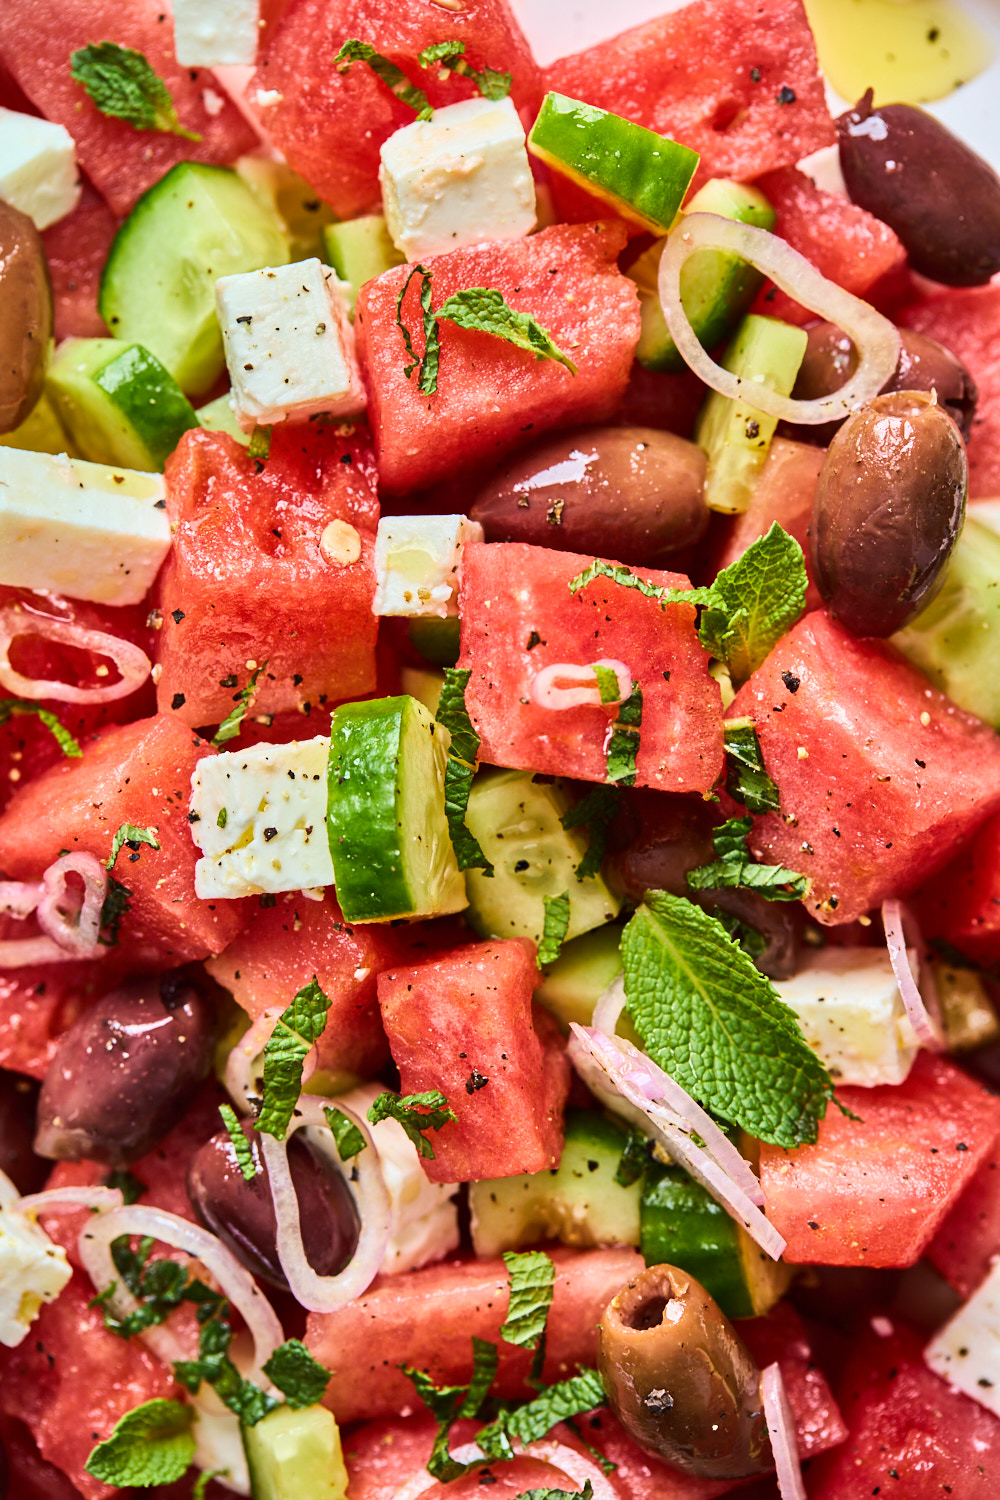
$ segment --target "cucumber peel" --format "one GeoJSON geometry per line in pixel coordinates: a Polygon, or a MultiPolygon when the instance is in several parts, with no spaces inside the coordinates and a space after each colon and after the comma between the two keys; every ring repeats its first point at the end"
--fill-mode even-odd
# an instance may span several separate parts
{"type": "Polygon", "coordinates": [[[62,424],[83,457],[90,461],[148,471],[162,471],[166,460],[185,431],[199,425],[198,417],[184,394],[161,362],[140,345],[106,338],[64,340],[51,361],[46,376],[46,391],[62,424]]]}

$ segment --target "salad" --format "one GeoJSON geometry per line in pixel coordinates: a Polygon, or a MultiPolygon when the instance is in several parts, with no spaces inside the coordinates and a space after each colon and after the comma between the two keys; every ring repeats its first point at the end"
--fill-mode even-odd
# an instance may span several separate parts
{"type": "Polygon", "coordinates": [[[1000,1486],[1000,1021],[1000,700],[994,663],[1000,626],[1000,178],[929,113],[870,89],[833,118],[801,0],[700,0],[541,67],[505,0],[233,2],[9,0],[0,12],[0,1495],[23,1500],[139,1494],[291,1500],[463,1500],[486,1486],[510,1500],[847,1500],[874,1494],[981,1496],[1000,1486]]]}

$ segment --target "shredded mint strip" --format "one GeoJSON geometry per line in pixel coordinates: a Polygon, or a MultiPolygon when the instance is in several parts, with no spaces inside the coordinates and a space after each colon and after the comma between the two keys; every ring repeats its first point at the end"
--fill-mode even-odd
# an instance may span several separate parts
{"type": "Polygon", "coordinates": [[[586,825],[590,844],[575,873],[577,881],[581,881],[599,872],[606,848],[609,828],[620,803],[621,789],[613,785],[596,785],[560,819],[563,829],[586,825]]]}
{"type": "Polygon", "coordinates": [[[569,927],[570,913],[569,893],[567,891],[555,897],[543,895],[544,916],[542,936],[538,946],[536,959],[539,969],[558,960],[569,927]]]}
{"type": "Polygon", "coordinates": [[[229,1104],[221,1104],[218,1109],[228,1133],[235,1157],[244,1181],[252,1181],[258,1173],[252,1149],[241,1127],[235,1112],[229,1104]]]}
{"type": "Polygon", "coordinates": [[[555,343],[550,334],[530,314],[517,312],[508,305],[500,292],[491,288],[467,288],[448,297],[434,315],[440,321],[451,321],[458,327],[494,335],[535,356],[537,360],[550,359],[560,364],[575,376],[578,367],[555,343]]]}
{"type": "Polygon", "coordinates": [[[635,784],[643,707],[642,691],[638,683],[633,681],[631,695],[621,704],[618,719],[613,727],[607,750],[607,778],[609,783],[631,786],[635,784]]]}
{"type": "Polygon", "coordinates": [[[724,731],[724,744],[726,760],[726,790],[732,798],[748,808],[749,812],[756,815],[780,810],[779,788],[766,771],[755,725],[752,719],[743,718],[727,721],[724,731]]]}
{"type": "Polygon", "coordinates": [[[529,1349],[536,1349],[544,1335],[549,1311],[554,1293],[555,1265],[548,1254],[538,1251],[505,1252],[503,1258],[507,1269],[510,1290],[507,1317],[500,1329],[500,1334],[506,1343],[529,1349]]]}
{"type": "Polygon", "coordinates": [[[412,269],[403,284],[396,301],[396,323],[400,330],[410,363],[404,366],[404,377],[408,379],[414,370],[418,370],[418,389],[425,394],[433,394],[437,388],[440,351],[440,337],[436,319],[431,308],[431,273],[418,263],[412,269]],[[419,297],[424,341],[424,351],[422,357],[416,353],[410,331],[403,319],[402,307],[410,285],[416,275],[420,277],[419,297]]]}
{"type": "Polygon", "coordinates": [[[123,1204],[127,1206],[136,1203],[146,1191],[146,1185],[128,1170],[119,1168],[109,1171],[103,1180],[103,1185],[121,1191],[123,1204]]]}
{"type": "Polygon", "coordinates": [[[549,1387],[532,1401],[512,1412],[506,1418],[506,1430],[526,1444],[542,1437],[559,1422],[589,1411],[605,1402],[606,1398],[603,1383],[596,1369],[584,1369],[573,1377],[549,1387]]]}
{"type": "Polygon", "coordinates": [[[318,1404],[322,1399],[330,1378],[330,1372],[314,1358],[300,1340],[293,1338],[278,1347],[263,1366],[263,1372],[283,1394],[289,1407],[299,1409],[318,1404]]]}
{"type": "Polygon", "coordinates": [[[161,848],[153,829],[124,823],[116,831],[113,837],[111,851],[105,867],[110,872],[113,868],[121,850],[126,844],[136,855],[143,844],[157,851],[161,848]]]}
{"type": "Polygon", "coordinates": [[[183,1476],[193,1459],[196,1446],[192,1430],[194,1411],[189,1405],[177,1400],[153,1399],[126,1413],[117,1423],[110,1437],[93,1448],[86,1462],[86,1472],[105,1484],[122,1487],[149,1487],[172,1484],[183,1476]]]}
{"type": "Polygon", "coordinates": [[[494,868],[465,822],[468,802],[477,762],[480,739],[473,726],[465,703],[465,692],[472,673],[467,669],[446,668],[437,713],[437,722],[448,730],[451,738],[445,772],[444,789],[445,811],[449,832],[459,869],[480,868],[489,877],[493,876],[494,868]]]}
{"type": "Polygon", "coordinates": [[[693,890],[734,889],[752,889],[767,900],[785,902],[802,899],[806,895],[809,883],[806,877],[783,867],[757,864],[752,859],[747,848],[747,837],[753,825],[752,817],[730,819],[713,831],[713,842],[718,858],[715,862],[691,870],[687,875],[688,883],[693,890]]]}
{"type": "Polygon", "coordinates": [[[272,433],[272,425],[256,425],[252,433],[247,448],[247,456],[251,459],[264,462],[269,458],[272,433]]]}
{"type": "Polygon", "coordinates": [[[265,1046],[263,1080],[263,1097],[256,1125],[259,1132],[284,1140],[301,1089],[303,1065],[309,1052],[325,1028],[330,1002],[315,976],[294,998],[289,1007],[283,1012],[265,1046]]]}
{"type": "Polygon", "coordinates": [[[189,1291],[189,1299],[198,1303],[197,1315],[200,1326],[198,1358],[194,1360],[174,1361],[173,1368],[175,1379],[191,1394],[197,1394],[202,1382],[210,1384],[224,1404],[237,1415],[244,1425],[253,1426],[281,1403],[251,1382],[244,1379],[229,1355],[232,1333],[228,1317],[228,1302],[199,1282],[193,1282],[189,1291]]]}
{"type": "Polygon", "coordinates": [[[592,667],[596,677],[602,705],[620,702],[620,692],[617,674],[611,668],[595,663],[592,667]]]}
{"type": "Polygon", "coordinates": [[[217,749],[237,737],[246,714],[258,691],[258,681],[269,663],[265,661],[253,671],[245,688],[234,695],[235,706],[220,724],[211,742],[213,747],[217,749]]]}
{"type": "Polygon", "coordinates": [[[388,1118],[395,1119],[402,1127],[422,1158],[434,1160],[435,1152],[425,1133],[429,1130],[439,1131],[446,1123],[457,1121],[457,1116],[440,1090],[432,1090],[402,1097],[387,1091],[377,1096],[368,1111],[368,1121],[374,1124],[388,1118]]]}
{"type": "Polygon", "coordinates": [[[352,63],[360,61],[366,63],[376,75],[404,105],[414,109],[417,120],[429,120],[433,112],[425,92],[414,85],[399,67],[377,51],[369,44],[357,39],[348,39],[343,45],[334,61],[337,71],[342,74],[349,71],[352,63]]]}
{"type": "Polygon", "coordinates": [[[476,86],[483,97],[495,101],[507,97],[511,89],[512,75],[506,72],[499,72],[488,67],[480,71],[474,70],[465,58],[465,44],[457,39],[434,44],[418,54],[418,61],[424,69],[437,65],[441,68],[469,78],[476,86]]]}
{"type": "Polygon", "coordinates": [[[0,700],[0,728],[7,723],[12,717],[20,715],[31,715],[38,718],[44,726],[54,737],[60,749],[65,756],[78,759],[83,755],[79,743],[62,724],[54,713],[29,700],[7,698],[0,700]]]}
{"type": "Polygon", "coordinates": [[[170,133],[191,141],[199,141],[202,136],[185,128],[180,124],[169,90],[142,53],[108,41],[88,45],[71,53],[71,77],[82,85],[97,108],[105,115],[124,120],[136,129],[170,133]]]}
{"type": "Polygon", "coordinates": [[[649,1163],[649,1154],[650,1138],[636,1126],[632,1126],[626,1138],[614,1177],[616,1184],[625,1187],[631,1186],[643,1176],[649,1163]]]}
{"type": "MultiPolygon", "coordinates": [[[[460,1418],[473,1418],[477,1416],[488,1394],[497,1370],[498,1352],[496,1345],[473,1336],[473,1373],[468,1387],[437,1387],[425,1372],[404,1365],[400,1367],[412,1382],[417,1394],[437,1421],[438,1428],[430,1459],[426,1467],[433,1477],[442,1482],[450,1482],[459,1478],[473,1468],[482,1467],[482,1459],[465,1464],[454,1459],[449,1452],[449,1436],[452,1425],[460,1418]]],[[[501,1456],[509,1457],[514,1455],[509,1451],[501,1456]]]]}
{"type": "Polygon", "coordinates": [[[323,1112],[335,1140],[341,1160],[346,1161],[359,1154],[365,1145],[365,1139],[360,1129],[340,1110],[331,1106],[325,1106],[323,1112]]]}
{"type": "Polygon", "coordinates": [[[587,1479],[581,1491],[571,1492],[553,1488],[548,1489],[544,1488],[528,1490],[519,1495],[515,1500],[593,1500],[593,1489],[591,1481],[587,1479]]]}

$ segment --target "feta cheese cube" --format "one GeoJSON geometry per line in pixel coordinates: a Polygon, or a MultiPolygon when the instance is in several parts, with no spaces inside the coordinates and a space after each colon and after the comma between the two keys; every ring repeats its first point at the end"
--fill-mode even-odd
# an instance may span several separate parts
{"type": "Polygon", "coordinates": [[[72,212],[80,198],[81,184],[76,164],[74,139],[63,126],[35,116],[0,107],[0,198],[29,216],[40,231],[72,212]]]}
{"type": "Polygon", "coordinates": [[[256,60],[260,23],[260,0],[172,0],[176,61],[184,67],[213,67],[225,65],[253,64],[256,60]]]}
{"type": "Polygon", "coordinates": [[[23,1341],[42,1304],[55,1300],[70,1279],[72,1271],[63,1248],[53,1243],[35,1222],[13,1208],[0,1209],[0,1343],[7,1347],[16,1347],[23,1341]]]}
{"type": "MultiPolygon", "coordinates": [[[[453,1200],[459,1185],[431,1183],[424,1172],[416,1148],[396,1120],[387,1119],[369,1127],[379,1156],[390,1200],[391,1212],[389,1240],[379,1274],[391,1275],[418,1268],[449,1255],[458,1247],[460,1239],[456,1204],[453,1200]]],[[[334,1100],[365,1118],[373,1101],[383,1090],[380,1085],[365,1084],[334,1100]]]]}
{"type": "Polygon", "coordinates": [[[234,898],[268,892],[274,893],[332,885],[334,878],[326,825],[328,738],[321,736],[306,741],[275,745],[262,744],[201,759],[192,776],[191,813],[198,816],[190,825],[194,840],[203,854],[195,869],[195,891],[201,899],[234,898]]]}
{"type": "Polygon", "coordinates": [[[170,548],[170,528],[165,509],[163,476],[20,449],[0,447],[0,582],[112,605],[136,604],[143,600],[170,548]]]}
{"type": "Polygon", "coordinates": [[[436,110],[429,121],[416,121],[392,134],[381,147],[380,178],[387,229],[397,247],[410,262],[486,240],[511,240],[525,236],[534,228],[536,216],[534,183],[528,159],[524,131],[512,101],[474,98],[436,110]]]}
{"type": "Polygon", "coordinates": [[[829,1068],[836,1082],[865,1086],[900,1083],[906,1079],[918,1051],[886,950],[829,948],[809,955],[794,978],[774,983],[779,996],[796,1012],[806,1041],[829,1068]]]}
{"type": "Polygon", "coordinates": [[[459,514],[444,515],[383,517],[379,522],[375,549],[376,591],[372,608],[376,615],[416,617],[457,615],[457,572],[463,546],[468,542],[483,541],[483,526],[459,514]]]}
{"type": "Polygon", "coordinates": [[[929,1368],[964,1394],[1000,1416],[1000,1261],[997,1261],[972,1296],[939,1331],[926,1347],[924,1357],[929,1368]]]}
{"type": "Polygon", "coordinates": [[[247,432],[258,424],[304,421],[315,414],[354,415],[364,411],[365,396],[355,355],[354,337],[344,293],[334,271],[316,258],[224,277],[216,281],[216,301],[232,388],[231,404],[239,425],[247,432]]]}

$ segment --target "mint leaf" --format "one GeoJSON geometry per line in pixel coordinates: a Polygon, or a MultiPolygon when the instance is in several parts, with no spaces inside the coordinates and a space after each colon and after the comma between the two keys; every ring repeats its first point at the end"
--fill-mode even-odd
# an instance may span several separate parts
{"type": "Polygon", "coordinates": [[[746,807],[754,815],[780,810],[780,800],[778,788],[766,771],[754,721],[749,718],[729,720],[724,727],[724,744],[726,759],[726,790],[733,799],[746,807]]]}
{"type": "Polygon", "coordinates": [[[614,1175],[615,1184],[625,1187],[631,1186],[644,1175],[649,1164],[649,1154],[650,1138],[636,1126],[631,1126],[614,1175]]]}
{"type": "Polygon", "coordinates": [[[247,447],[247,457],[260,463],[265,462],[269,459],[272,433],[272,425],[255,425],[247,447]]]}
{"type": "Polygon", "coordinates": [[[766,535],[754,541],[738,560],[718,574],[710,589],[716,599],[700,620],[699,635],[703,645],[728,665],[734,684],[743,683],[762,663],[779,639],[789,630],[803,612],[808,580],[802,550],[799,543],[774,522],[766,535]]]}
{"type": "Polygon", "coordinates": [[[113,837],[110,856],[105,865],[106,870],[111,871],[123,846],[127,844],[134,854],[138,853],[141,845],[146,845],[157,851],[161,848],[154,829],[124,823],[118,828],[113,837]]]}
{"type": "Polygon", "coordinates": [[[191,1394],[196,1394],[203,1380],[210,1384],[224,1404],[237,1415],[244,1425],[253,1426],[281,1403],[242,1377],[229,1355],[232,1333],[228,1318],[228,1302],[200,1283],[193,1283],[191,1300],[198,1301],[198,1318],[201,1325],[199,1340],[199,1354],[197,1360],[175,1361],[173,1367],[175,1379],[191,1394]]]}
{"type": "Polygon", "coordinates": [[[135,129],[171,133],[191,141],[199,141],[202,136],[181,126],[169,90],[142,53],[107,41],[92,44],[71,53],[71,77],[83,87],[97,108],[106,116],[123,119],[135,129]]]}
{"type": "Polygon", "coordinates": [[[622,951],[628,1009],[650,1057],[705,1107],[764,1141],[787,1147],[813,1142],[833,1087],[827,1070],[803,1039],[795,1013],[779,998],[773,986],[717,921],[692,902],[661,892],[650,893],[623,930],[622,951]]]}
{"type": "Polygon", "coordinates": [[[689,886],[695,890],[738,888],[755,890],[767,900],[784,901],[800,900],[806,895],[809,884],[807,877],[782,867],[758,864],[753,861],[747,849],[747,839],[753,820],[748,817],[729,820],[713,831],[713,842],[719,860],[689,871],[687,877],[689,886]]]}
{"type": "Polygon", "coordinates": [[[345,1162],[357,1155],[365,1146],[365,1139],[360,1129],[340,1110],[332,1106],[325,1106],[323,1112],[338,1149],[340,1159],[345,1162]]]}
{"type": "Polygon", "coordinates": [[[457,1116],[440,1091],[433,1090],[401,1097],[391,1092],[384,1092],[376,1097],[368,1111],[368,1120],[374,1125],[387,1118],[395,1119],[402,1127],[422,1158],[434,1159],[434,1148],[424,1134],[427,1130],[439,1131],[446,1123],[457,1121],[457,1116]]]}
{"type": "Polygon", "coordinates": [[[221,1478],[229,1475],[230,1469],[203,1470],[196,1480],[191,1493],[191,1500],[205,1500],[208,1485],[214,1478],[221,1478]]]}
{"type": "Polygon", "coordinates": [[[472,1419],[476,1417],[488,1395],[498,1368],[499,1352],[496,1344],[472,1335],[473,1355],[473,1372],[466,1396],[460,1409],[459,1416],[472,1419]]]}
{"type": "Polygon", "coordinates": [[[349,71],[352,63],[358,61],[365,62],[382,82],[389,88],[400,102],[415,110],[417,120],[429,120],[433,112],[425,92],[414,85],[399,67],[377,51],[369,44],[357,39],[350,39],[344,43],[333,63],[341,75],[349,71]]]}
{"type": "MultiPolygon", "coordinates": [[[[423,50],[418,56],[418,63],[425,69],[437,64],[444,70],[450,70],[473,81],[483,97],[495,101],[503,99],[509,94],[512,82],[512,74],[487,68],[480,71],[473,69],[465,59],[465,44],[457,39],[435,44],[423,50]]],[[[442,70],[441,79],[447,75],[442,70]]]]}
{"type": "Polygon", "coordinates": [[[613,727],[607,750],[607,782],[630,786],[635,784],[638,751],[640,743],[639,727],[642,721],[643,703],[642,691],[638,683],[633,681],[631,694],[621,705],[618,718],[613,727]]]}
{"type": "Polygon", "coordinates": [[[507,1269],[510,1290],[507,1317],[499,1332],[504,1341],[518,1347],[536,1350],[544,1336],[548,1314],[554,1293],[555,1265],[548,1254],[538,1251],[505,1252],[503,1258],[507,1269]]]}
{"type": "Polygon", "coordinates": [[[240,1125],[235,1112],[229,1104],[221,1104],[219,1110],[231,1142],[236,1160],[245,1181],[251,1181],[257,1176],[257,1169],[252,1148],[240,1125]]]}
{"type": "Polygon", "coordinates": [[[549,1387],[530,1402],[507,1415],[505,1420],[506,1430],[526,1444],[542,1437],[554,1426],[561,1421],[589,1411],[605,1403],[606,1397],[602,1380],[596,1369],[583,1369],[577,1375],[549,1387]]]}
{"type": "Polygon", "coordinates": [[[499,290],[488,288],[466,288],[450,296],[436,312],[435,317],[440,321],[450,321],[460,328],[484,332],[500,338],[525,351],[532,353],[538,360],[549,359],[559,363],[573,375],[577,374],[577,366],[555,343],[549,333],[530,314],[517,312],[508,305],[499,290]]]}
{"type": "Polygon", "coordinates": [[[581,1491],[571,1492],[553,1488],[542,1488],[529,1490],[521,1493],[515,1500],[593,1500],[593,1490],[591,1481],[587,1479],[581,1491]]]}
{"type": "Polygon", "coordinates": [[[259,1132],[269,1134],[280,1141],[284,1139],[301,1089],[303,1064],[307,1055],[325,1028],[330,1002],[314,975],[311,981],[301,989],[279,1019],[264,1048],[263,1097],[256,1125],[259,1132]]]}
{"type": "Polygon", "coordinates": [[[472,766],[476,762],[481,740],[472,723],[466,706],[465,695],[471,676],[471,669],[444,668],[444,678],[435,719],[448,730],[451,737],[451,753],[472,766]]]}
{"type": "Polygon", "coordinates": [[[617,674],[614,670],[595,662],[591,668],[596,678],[602,705],[620,702],[620,692],[617,674]]]}
{"type": "Polygon", "coordinates": [[[581,881],[599,872],[606,849],[609,827],[617,811],[621,797],[621,788],[611,785],[599,785],[593,787],[581,800],[567,811],[561,818],[561,826],[565,829],[587,825],[589,842],[587,850],[575,872],[577,881],[581,881]]]}
{"type": "Polygon", "coordinates": [[[78,742],[62,724],[54,713],[31,701],[12,698],[0,699],[0,728],[16,715],[34,715],[54,737],[60,749],[65,756],[73,758],[82,758],[82,751],[78,742]]]}
{"type": "Polygon", "coordinates": [[[488,877],[494,876],[494,868],[465,822],[469,798],[480,746],[480,738],[473,726],[465,704],[465,692],[472,673],[469,669],[446,668],[435,720],[448,730],[451,737],[444,777],[445,812],[451,841],[459,870],[481,868],[488,877]]]}
{"type": "Polygon", "coordinates": [[[453,1459],[449,1451],[449,1438],[451,1427],[463,1411],[470,1387],[438,1387],[425,1372],[404,1364],[399,1367],[412,1382],[416,1393],[438,1423],[438,1428],[430,1457],[426,1465],[428,1472],[440,1482],[447,1483],[462,1477],[470,1466],[453,1459]]]}
{"type": "Polygon", "coordinates": [[[193,1460],[196,1446],[192,1430],[194,1413],[191,1407],[180,1401],[158,1398],[146,1402],[121,1417],[109,1438],[98,1444],[91,1452],[85,1464],[86,1472],[103,1483],[120,1487],[133,1486],[148,1487],[171,1484],[181,1478],[193,1460]]]}
{"type": "Polygon", "coordinates": [[[420,264],[416,264],[405,279],[396,301],[396,323],[401,332],[405,348],[411,362],[404,366],[404,377],[408,379],[414,370],[418,370],[418,389],[425,394],[432,394],[436,391],[440,352],[440,338],[436,320],[431,308],[431,273],[420,264]],[[421,277],[419,294],[424,340],[424,352],[422,356],[417,356],[409,329],[403,320],[402,306],[411,282],[416,275],[421,277]]]}
{"type": "Polygon", "coordinates": [[[122,1195],[123,1204],[128,1206],[137,1202],[147,1190],[146,1185],[126,1169],[115,1169],[108,1172],[103,1181],[104,1186],[118,1189],[122,1195]]]}
{"type": "Polygon", "coordinates": [[[121,1279],[140,1305],[119,1319],[110,1310],[108,1305],[116,1284],[112,1284],[92,1299],[90,1305],[102,1307],[105,1326],[117,1336],[127,1340],[148,1328],[161,1324],[188,1296],[189,1285],[187,1269],[180,1263],[164,1259],[146,1265],[154,1243],[148,1236],[140,1240],[137,1250],[132,1251],[129,1236],[120,1236],[110,1244],[112,1259],[121,1279]]]}
{"type": "Polygon", "coordinates": [[[693,605],[705,605],[713,603],[713,596],[711,588],[671,589],[651,583],[633,573],[631,569],[624,565],[609,563],[596,558],[585,570],[571,580],[569,586],[571,593],[575,593],[600,577],[607,577],[620,586],[634,589],[646,596],[658,600],[664,608],[669,602],[693,605]]]}
{"type": "Polygon", "coordinates": [[[543,895],[544,916],[542,936],[537,949],[536,961],[539,969],[558,960],[568,930],[570,915],[569,893],[567,891],[555,897],[543,895]]]}
{"type": "Polygon", "coordinates": [[[244,718],[258,691],[258,681],[268,664],[266,660],[253,671],[245,688],[234,695],[235,706],[220,724],[211,742],[212,746],[217,749],[238,736],[244,718]]]}
{"type": "Polygon", "coordinates": [[[263,1371],[284,1396],[289,1407],[298,1410],[321,1402],[330,1379],[330,1372],[314,1358],[300,1340],[293,1338],[278,1347],[262,1367],[263,1371]]]}
{"type": "Polygon", "coordinates": [[[108,889],[101,909],[100,920],[101,935],[98,940],[102,946],[115,946],[118,942],[119,929],[122,918],[129,910],[129,899],[132,893],[130,889],[112,875],[109,878],[108,889]]]}

